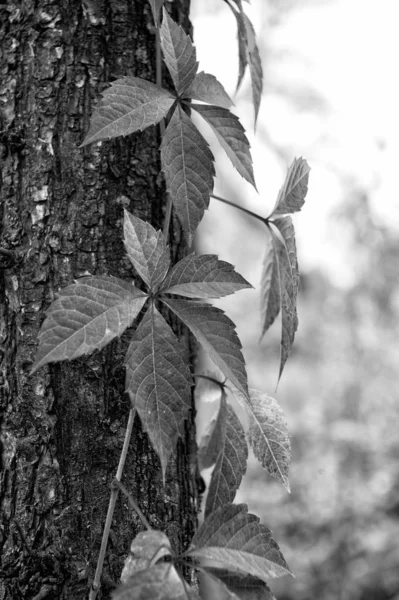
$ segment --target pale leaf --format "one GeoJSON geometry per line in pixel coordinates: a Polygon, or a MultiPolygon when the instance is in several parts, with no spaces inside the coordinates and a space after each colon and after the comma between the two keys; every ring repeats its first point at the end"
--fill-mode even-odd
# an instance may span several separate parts
{"type": "Polygon", "coordinates": [[[137,131],[142,131],[151,125],[155,125],[165,117],[176,99],[166,90],[146,80],[134,77],[125,77],[111,83],[111,86],[102,92],[102,97],[91,118],[89,131],[80,147],[85,146],[93,142],[127,135],[137,131]]]}
{"type": "Polygon", "coordinates": [[[190,243],[195,230],[204,215],[204,210],[208,208],[210,196],[213,188],[213,177],[215,173],[212,154],[207,143],[188,116],[184,113],[181,106],[177,106],[164,134],[161,146],[161,154],[162,168],[165,174],[167,191],[171,196],[178,216],[184,229],[187,233],[190,243]]]}
{"type": "Polygon", "coordinates": [[[199,596],[193,588],[183,583],[174,566],[170,563],[161,562],[148,569],[139,571],[132,576],[123,584],[117,587],[112,594],[112,600],[199,600],[199,596]]]}
{"type": "Polygon", "coordinates": [[[247,506],[243,504],[239,505],[229,504],[219,508],[207,517],[194,536],[188,555],[200,559],[211,560],[213,566],[235,572],[247,573],[267,582],[269,578],[275,578],[290,574],[289,569],[276,542],[272,539],[270,530],[265,526],[259,523],[259,518],[247,512],[247,506]]]}
{"type": "Polygon", "coordinates": [[[164,0],[148,0],[150,4],[153,16],[155,26],[158,27],[159,25],[159,13],[162,6],[163,6],[164,0]]]}
{"type": "Polygon", "coordinates": [[[183,95],[191,85],[195,77],[198,66],[196,59],[196,51],[189,36],[184,32],[183,28],[175,23],[169,16],[164,7],[163,10],[163,19],[160,31],[161,43],[165,62],[170,73],[179,96],[183,95]]]}
{"type": "Polygon", "coordinates": [[[216,365],[224,374],[246,397],[248,393],[247,378],[244,359],[241,350],[241,344],[235,330],[235,325],[221,310],[208,304],[199,303],[191,301],[162,298],[163,302],[176,314],[191,331],[216,365]]]}
{"type": "Polygon", "coordinates": [[[47,363],[73,359],[92,352],[105,346],[113,339],[120,336],[132,323],[145,303],[147,295],[135,288],[133,284],[111,276],[95,276],[80,278],[74,283],[61,290],[58,294],[58,299],[52,303],[47,312],[47,316],[41,328],[39,335],[39,345],[32,373],[47,363]]]}
{"type": "Polygon", "coordinates": [[[232,573],[226,570],[214,569],[206,566],[200,576],[200,589],[201,591],[202,577],[205,573],[209,578],[212,577],[213,588],[209,587],[211,594],[206,596],[207,600],[235,600],[239,597],[239,600],[277,600],[268,586],[264,581],[250,575],[245,575],[238,573],[232,573]],[[218,592],[219,595],[212,596],[212,589],[218,592]],[[219,586],[215,581],[215,578],[219,582],[219,586]]]}
{"type": "Polygon", "coordinates": [[[221,448],[212,475],[207,496],[205,510],[205,517],[221,506],[225,505],[232,502],[239,487],[243,476],[246,470],[248,455],[248,448],[243,428],[232,407],[227,405],[223,394],[221,400],[221,425],[220,429],[221,441],[221,448]]]}
{"type": "Polygon", "coordinates": [[[131,544],[129,553],[125,561],[121,576],[121,582],[124,583],[134,574],[141,570],[147,569],[155,564],[161,558],[167,556],[171,556],[172,552],[169,539],[164,532],[150,529],[138,533],[131,544]]]}
{"type": "Polygon", "coordinates": [[[291,459],[291,445],[287,426],[282,410],[274,399],[264,393],[250,388],[249,401],[246,405],[249,416],[249,440],[255,456],[263,467],[274,477],[282,482],[288,491],[290,491],[288,476],[288,472],[291,459]]]}
{"type": "Polygon", "coordinates": [[[162,231],[156,231],[149,223],[138,218],[125,210],[124,213],[124,241],[126,250],[129,258],[138,273],[143,280],[149,287],[151,291],[155,291],[166,275],[168,271],[170,263],[170,259],[169,250],[166,244],[162,231]]]}
{"type": "Polygon", "coordinates": [[[194,253],[187,256],[177,263],[169,272],[160,289],[160,291],[193,298],[217,298],[229,295],[241,289],[252,287],[244,278],[235,271],[233,266],[226,262],[218,260],[217,256],[213,255],[202,255],[198,256],[194,253]]]}
{"type": "Polygon", "coordinates": [[[238,117],[226,109],[216,106],[211,106],[192,104],[191,107],[199,113],[211,127],[215,134],[219,142],[234,166],[243,178],[244,178],[256,188],[252,164],[252,159],[250,151],[250,145],[238,117]]]}
{"type": "Polygon", "coordinates": [[[281,302],[280,279],[278,256],[278,247],[281,246],[281,242],[273,236],[271,229],[268,227],[266,230],[266,246],[261,279],[261,339],[268,329],[274,322],[280,311],[281,302]]]}
{"type": "Polygon", "coordinates": [[[125,362],[126,366],[126,391],[129,395],[133,406],[137,409],[143,425],[143,429],[148,433],[152,444],[160,459],[164,478],[168,461],[175,449],[178,437],[184,436],[184,423],[191,406],[191,375],[178,341],[171,329],[154,305],[151,305],[135,333],[128,349],[125,362]]]}
{"type": "Polygon", "coordinates": [[[304,203],[308,188],[308,184],[310,168],[306,160],[299,158],[294,160],[288,169],[285,181],[283,186],[279,192],[276,204],[271,214],[272,217],[279,215],[300,211],[304,203]]]}
{"type": "Polygon", "coordinates": [[[201,72],[196,74],[193,82],[187,94],[188,97],[194,100],[198,100],[204,102],[228,109],[234,104],[224,89],[222,85],[216,78],[216,77],[207,73],[201,72]]]}
{"type": "Polygon", "coordinates": [[[258,48],[256,42],[256,38],[255,31],[251,22],[245,13],[243,16],[246,30],[247,46],[247,61],[249,65],[251,80],[253,101],[255,116],[255,126],[257,119],[260,105],[263,86],[263,74],[261,60],[258,48]]]}

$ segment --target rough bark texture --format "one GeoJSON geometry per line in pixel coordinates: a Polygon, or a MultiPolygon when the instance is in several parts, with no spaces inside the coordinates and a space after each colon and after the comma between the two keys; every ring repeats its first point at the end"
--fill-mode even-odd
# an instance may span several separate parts
{"type": "MultiPolygon", "coordinates": [[[[86,599],[95,568],[109,496],[109,484],[114,477],[128,417],[129,401],[123,392],[125,375],[122,364],[129,333],[100,353],[68,363],[55,364],[29,376],[37,345],[37,335],[46,310],[58,290],[84,274],[108,274],[129,278],[135,277],[122,245],[122,216],[124,207],[158,227],[162,226],[165,197],[159,162],[159,134],[156,128],[122,139],[79,149],[100,91],[113,79],[129,74],[155,81],[155,41],[149,4],[141,0],[10,0],[0,5],[0,39],[1,247],[10,253],[1,253],[0,296],[0,330],[2,450],[0,541],[0,599],[86,599]]],[[[187,547],[196,525],[197,493],[192,467],[195,447],[194,409],[185,439],[179,442],[177,459],[171,462],[163,489],[159,462],[137,420],[123,480],[154,527],[165,530],[177,550],[187,547]]],[[[99,598],[107,598],[118,580],[131,541],[141,526],[123,498],[118,500],[99,598]]],[[[173,17],[188,29],[189,0],[165,2],[173,17]]],[[[186,251],[175,222],[171,236],[172,255],[180,256],[186,251]]],[[[169,319],[190,356],[190,340],[186,332],[169,319]]]]}

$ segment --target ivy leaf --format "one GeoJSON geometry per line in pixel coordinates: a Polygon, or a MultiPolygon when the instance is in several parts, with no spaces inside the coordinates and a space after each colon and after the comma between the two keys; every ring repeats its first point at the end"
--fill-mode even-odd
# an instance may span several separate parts
{"type": "Polygon", "coordinates": [[[205,210],[209,205],[209,201],[213,186],[213,178],[215,174],[213,162],[213,156],[206,141],[180,106],[177,106],[167,127],[161,145],[161,156],[162,166],[165,176],[167,189],[173,200],[178,215],[184,229],[188,234],[189,241],[202,218],[205,210]]]}
{"type": "Polygon", "coordinates": [[[35,362],[32,369],[31,374],[47,363],[65,360],[70,360],[104,347],[113,339],[119,336],[131,325],[146,301],[147,295],[130,283],[111,276],[97,276],[95,277],[83,277],[59,292],[57,301],[53,302],[47,311],[47,315],[39,334],[39,345],[35,362]]]}
{"type": "Polygon", "coordinates": [[[89,131],[80,147],[83,147],[93,142],[127,135],[137,131],[142,131],[151,125],[155,125],[165,117],[176,99],[170,92],[146,80],[134,77],[124,77],[113,82],[102,94],[102,98],[96,108],[91,118],[89,131]]]}
{"type": "Polygon", "coordinates": [[[112,600],[199,600],[199,596],[193,588],[183,582],[173,565],[170,563],[161,562],[148,569],[139,571],[127,580],[127,582],[117,588],[112,594],[112,600]]]}
{"type": "Polygon", "coordinates": [[[191,85],[195,77],[198,67],[198,63],[196,60],[196,51],[189,36],[184,32],[183,28],[175,23],[169,16],[164,7],[163,10],[163,19],[160,31],[161,45],[164,55],[164,59],[173,81],[179,96],[183,96],[191,85]]]}
{"type": "Polygon", "coordinates": [[[289,569],[276,542],[272,539],[270,530],[265,526],[259,523],[259,517],[247,512],[248,508],[245,504],[236,505],[230,504],[219,508],[207,517],[194,536],[191,549],[186,554],[200,559],[211,560],[213,565],[235,572],[247,573],[266,582],[270,578],[275,578],[290,574],[289,569]]]}
{"type": "Polygon", "coordinates": [[[304,203],[308,188],[308,184],[310,168],[306,160],[299,158],[293,161],[287,172],[286,178],[283,186],[279,192],[276,204],[271,214],[272,217],[279,215],[300,211],[304,203]]]}
{"type": "Polygon", "coordinates": [[[263,86],[263,71],[259,51],[256,42],[256,35],[252,24],[246,14],[243,15],[246,32],[247,61],[249,65],[251,78],[253,102],[255,115],[255,126],[257,119],[260,105],[263,86]]]}
{"type": "Polygon", "coordinates": [[[233,266],[226,262],[218,260],[217,256],[213,255],[204,255],[198,256],[194,253],[191,253],[176,264],[169,272],[160,289],[163,293],[170,293],[193,298],[217,298],[229,295],[241,289],[253,287],[244,278],[235,271],[233,266]]]}
{"type": "Polygon", "coordinates": [[[121,582],[124,583],[132,576],[139,571],[147,569],[157,563],[162,557],[171,556],[172,552],[169,539],[164,532],[150,529],[139,533],[134,539],[131,544],[129,553],[125,561],[121,576],[121,582]]]}
{"type": "Polygon", "coordinates": [[[158,27],[159,25],[159,14],[160,10],[164,3],[164,0],[148,0],[151,7],[152,12],[155,26],[158,27]]]}
{"type": "Polygon", "coordinates": [[[124,241],[126,250],[129,258],[137,272],[150,289],[151,291],[155,291],[158,286],[164,279],[168,271],[170,263],[170,257],[168,248],[164,237],[162,231],[157,231],[148,223],[136,217],[125,210],[124,213],[124,241]]]}
{"type": "Polygon", "coordinates": [[[252,160],[250,150],[250,145],[238,117],[226,109],[216,106],[211,106],[192,104],[191,107],[198,112],[211,127],[215,134],[219,142],[234,166],[243,178],[244,178],[256,188],[252,164],[252,160]]]}
{"type": "Polygon", "coordinates": [[[250,388],[249,402],[245,403],[249,414],[249,441],[256,457],[260,463],[272,476],[281,481],[289,493],[290,489],[288,478],[288,473],[291,457],[291,445],[287,425],[284,419],[283,411],[274,399],[264,393],[250,388]]]}
{"type": "Polygon", "coordinates": [[[222,84],[213,75],[202,72],[197,73],[190,88],[187,93],[188,98],[205,102],[224,108],[228,109],[234,104],[226,92],[222,84]]]}
{"type": "Polygon", "coordinates": [[[221,440],[221,447],[214,470],[213,470],[208,492],[205,509],[205,517],[221,506],[225,505],[233,501],[246,470],[248,455],[248,448],[243,428],[232,407],[226,403],[225,394],[222,394],[221,403],[218,417],[221,440]]]}
{"type": "Polygon", "coordinates": [[[221,310],[208,304],[199,303],[191,301],[161,298],[162,300],[191,331],[210,356],[214,363],[247,398],[248,393],[247,378],[244,359],[241,350],[241,343],[235,331],[235,325],[221,310]]]}
{"type": "Polygon", "coordinates": [[[280,311],[281,302],[280,279],[280,274],[278,256],[278,246],[281,246],[281,242],[278,239],[276,240],[269,226],[266,230],[266,248],[261,279],[261,313],[262,327],[260,339],[262,338],[268,329],[273,323],[277,317],[280,311]]]}
{"type": "Polygon", "coordinates": [[[200,576],[200,588],[201,590],[202,577],[205,573],[210,579],[212,577],[215,593],[212,597],[212,589],[210,585],[211,594],[207,596],[207,600],[235,600],[239,597],[239,600],[277,600],[266,583],[255,577],[238,573],[232,573],[226,570],[213,569],[206,566],[200,576]]]}
{"type": "Polygon", "coordinates": [[[168,460],[175,449],[178,437],[184,436],[184,423],[191,406],[191,375],[176,337],[155,306],[151,305],[136,331],[128,349],[126,357],[126,391],[129,395],[133,406],[135,406],[140,416],[144,429],[148,434],[152,444],[160,459],[164,479],[168,460]]]}

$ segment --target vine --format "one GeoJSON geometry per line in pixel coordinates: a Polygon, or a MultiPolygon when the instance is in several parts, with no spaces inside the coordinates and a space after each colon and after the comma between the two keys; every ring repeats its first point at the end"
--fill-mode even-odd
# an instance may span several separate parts
{"type": "MultiPolygon", "coordinates": [[[[265,224],[265,254],[261,285],[262,337],[281,312],[282,318],[280,378],[291,349],[298,324],[296,307],[299,279],[294,227],[290,215],[302,208],[307,191],[309,168],[304,159],[293,160],[270,215],[263,217],[213,193],[214,159],[207,143],[190,118],[192,110],[199,114],[211,127],[236,170],[256,189],[249,143],[238,117],[229,110],[233,103],[218,80],[213,75],[198,71],[195,48],[183,29],[171,19],[160,0],[149,0],[155,22],[157,46],[157,84],[132,76],[113,81],[95,110],[83,146],[136,132],[159,123],[161,127],[161,161],[169,200],[162,232],[125,210],[123,229],[127,256],[146,289],[112,276],[84,276],[62,290],[49,309],[39,334],[39,346],[32,372],[51,362],[70,360],[102,348],[137,322],[125,359],[126,391],[132,403],[124,443],[112,490],[97,568],[89,598],[94,600],[98,594],[109,533],[118,491],[125,493],[147,528],[134,539],[121,576],[122,584],[113,594],[114,600],[158,598],[164,600],[186,598],[273,599],[268,580],[291,573],[269,529],[243,506],[232,503],[246,469],[249,442],[260,464],[289,490],[288,470],[291,456],[289,435],[281,410],[275,400],[262,392],[248,388],[245,365],[234,323],[219,309],[206,302],[252,286],[232,266],[213,255],[189,255],[172,265],[167,243],[172,205],[190,243],[211,198],[237,207],[265,224]],[[121,483],[124,464],[136,410],[160,460],[163,479],[190,410],[193,377],[177,338],[159,311],[160,304],[167,307],[188,327],[226,379],[222,383],[217,375],[198,374],[197,393],[206,386],[217,386],[220,407],[199,445],[198,460],[199,470],[214,467],[205,504],[205,518],[186,553],[176,557],[165,533],[152,530],[135,501],[121,483]],[[200,572],[200,592],[185,582],[178,570],[182,564],[200,572]],[[176,91],[161,88],[161,51],[176,91]],[[233,407],[238,399],[250,417],[247,433],[233,407]],[[162,25],[158,16],[162,7],[162,25]]],[[[254,30],[239,0],[225,0],[237,19],[239,47],[239,87],[247,65],[250,69],[256,124],[262,89],[262,71],[254,30]]]]}

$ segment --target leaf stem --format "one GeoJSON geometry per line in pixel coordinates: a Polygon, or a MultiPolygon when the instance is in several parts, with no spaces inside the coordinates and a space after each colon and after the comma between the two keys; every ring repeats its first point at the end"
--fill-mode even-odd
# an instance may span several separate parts
{"type": "Polygon", "coordinates": [[[268,219],[259,215],[255,213],[228,200],[216,195],[212,193],[210,195],[217,200],[233,207],[236,208],[258,220],[260,220],[263,224],[267,224],[268,219]]]}
{"type": "Polygon", "coordinates": [[[136,512],[143,524],[147,530],[151,530],[152,528],[144,514],[139,507],[133,496],[119,480],[115,478],[113,482],[113,486],[120,490],[127,498],[132,509],[136,512]]]}
{"type": "MultiPolygon", "coordinates": [[[[116,485],[112,485],[110,498],[106,520],[104,527],[100,551],[95,574],[90,591],[89,600],[95,600],[99,591],[102,572],[112,520],[119,489],[116,485]]],[[[122,476],[130,441],[136,410],[135,408],[131,408],[129,414],[127,426],[123,445],[115,478],[116,481],[120,482],[122,476]]]]}

